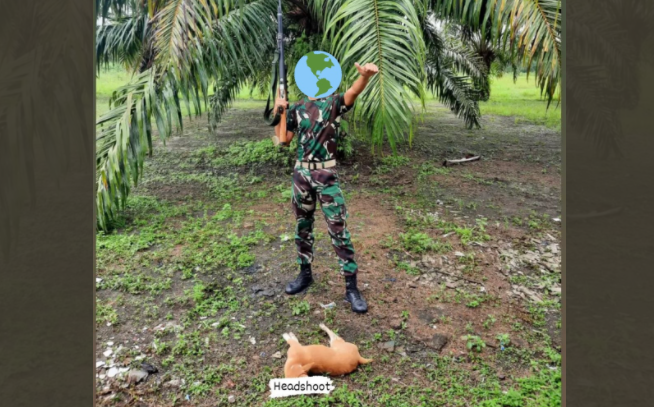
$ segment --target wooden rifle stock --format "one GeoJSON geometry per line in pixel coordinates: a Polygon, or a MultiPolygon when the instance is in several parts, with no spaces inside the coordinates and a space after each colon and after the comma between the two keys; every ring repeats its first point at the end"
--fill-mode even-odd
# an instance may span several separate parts
{"type": "MultiPolygon", "coordinates": [[[[278,137],[280,142],[285,143],[287,142],[287,110],[288,109],[284,108],[280,116],[281,116],[279,126],[279,133],[278,137]]],[[[285,96],[280,94],[282,93],[278,91],[279,93],[279,97],[283,97],[285,96]]]]}

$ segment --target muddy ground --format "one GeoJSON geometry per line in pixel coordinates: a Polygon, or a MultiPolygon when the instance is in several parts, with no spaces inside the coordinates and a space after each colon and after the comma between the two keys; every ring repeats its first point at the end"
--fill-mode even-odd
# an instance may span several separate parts
{"type": "Polygon", "coordinates": [[[482,129],[468,130],[440,104],[429,105],[410,148],[400,148],[399,157],[373,155],[368,147],[354,140],[354,154],[342,161],[339,170],[349,214],[348,222],[360,267],[359,285],[370,306],[367,315],[354,315],[343,298],[344,286],[321,213],[316,212],[315,283],[307,292],[291,298],[283,293],[284,284],[297,273],[289,190],[291,169],[288,153],[273,153],[261,159],[261,151],[274,151],[267,143],[272,131],[260,121],[261,109],[233,107],[215,132],[209,133],[205,116],[187,121],[182,133],[156,148],[154,156],[147,161],[144,175],[114,233],[98,236],[97,331],[97,400],[100,405],[180,406],[185,405],[408,405],[558,405],[560,401],[560,252],[561,133],[507,117],[485,116],[482,129]],[[282,377],[287,347],[280,335],[292,330],[303,343],[327,343],[327,337],[317,326],[322,322],[359,347],[362,355],[375,361],[350,375],[334,379],[337,389],[329,399],[315,396],[269,401],[267,385],[270,378],[282,377]],[[444,159],[462,158],[466,154],[481,154],[481,160],[449,168],[441,166],[444,159]]]}

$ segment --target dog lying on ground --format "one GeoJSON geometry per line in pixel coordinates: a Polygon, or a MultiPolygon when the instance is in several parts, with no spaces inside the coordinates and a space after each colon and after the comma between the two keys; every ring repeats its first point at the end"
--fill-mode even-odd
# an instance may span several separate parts
{"type": "Polygon", "coordinates": [[[319,327],[329,335],[330,343],[330,347],[319,345],[311,345],[305,346],[301,345],[296,337],[293,333],[284,333],[283,337],[290,346],[286,363],[284,369],[285,378],[290,378],[307,377],[309,373],[326,373],[332,376],[337,376],[349,373],[355,370],[359,364],[366,364],[372,362],[372,359],[366,359],[360,356],[357,345],[346,342],[323,324],[319,327]]]}

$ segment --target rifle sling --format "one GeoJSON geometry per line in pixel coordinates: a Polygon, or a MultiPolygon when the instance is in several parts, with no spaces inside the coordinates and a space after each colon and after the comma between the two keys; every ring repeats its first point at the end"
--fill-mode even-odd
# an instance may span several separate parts
{"type": "Polygon", "coordinates": [[[272,64],[272,79],[271,90],[268,97],[266,107],[264,111],[264,120],[271,126],[276,126],[281,121],[281,116],[279,112],[275,112],[274,116],[270,117],[274,108],[274,102],[276,98],[276,94],[279,70],[278,66],[279,58],[279,51],[275,51],[275,55],[272,64]]]}

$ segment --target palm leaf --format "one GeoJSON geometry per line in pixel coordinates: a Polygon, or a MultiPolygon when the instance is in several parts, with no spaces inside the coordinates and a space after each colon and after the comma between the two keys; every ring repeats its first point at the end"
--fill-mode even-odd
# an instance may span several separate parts
{"type": "Polygon", "coordinates": [[[488,78],[488,70],[482,58],[473,50],[460,41],[453,38],[451,31],[437,28],[436,22],[431,15],[425,22],[423,29],[427,49],[426,72],[428,89],[437,95],[440,101],[449,108],[454,114],[463,119],[468,128],[479,127],[480,112],[478,102],[488,98],[490,91],[490,84],[488,78]]]}
{"type": "Polygon", "coordinates": [[[407,132],[411,142],[413,134],[413,107],[410,99],[411,95],[417,96],[424,107],[424,65],[425,45],[421,34],[418,14],[412,2],[407,0],[350,0],[343,2],[327,24],[326,38],[335,46],[332,52],[341,62],[345,79],[349,84],[356,76],[355,62],[364,63],[374,62],[379,68],[379,73],[371,78],[367,87],[360,97],[353,111],[353,118],[363,125],[363,129],[369,132],[373,146],[380,146],[387,139],[394,151],[398,141],[403,139],[407,132]]]}
{"type": "Polygon", "coordinates": [[[427,77],[427,88],[437,95],[441,103],[450,108],[452,112],[463,120],[468,128],[480,127],[479,121],[481,114],[479,110],[479,101],[487,98],[490,91],[490,85],[488,79],[488,71],[482,59],[470,49],[460,42],[445,38],[447,31],[437,29],[434,19],[427,19],[423,28],[427,50],[427,60],[425,66],[427,77]]]}
{"type": "Polygon", "coordinates": [[[129,71],[137,71],[142,60],[145,44],[148,40],[149,36],[149,26],[147,14],[138,14],[133,16],[111,20],[107,23],[98,29],[96,37],[96,58],[98,71],[103,65],[107,66],[114,63],[118,63],[124,65],[129,71]]]}
{"type": "Polygon", "coordinates": [[[142,173],[145,154],[152,152],[152,134],[155,126],[159,136],[164,142],[176,128],[182,128],[182,103],[193,106],[198,114],[202,108],[202,98],[206,101],[210,80],[225,77],[236,62],[250,61],[240,69],[247,71],[247,66],[256,66],[266,52],[265,47],[257,46],[258,39],[274,38],[274,26],[270,24],[275,6],[274,0],[265,0],[232,2],[176,0],[168,3],[154,16],[158,23],[154,36],[156,40],[155,65],[134,77],[130,83],[114,92],[111,101],[112,109],[98,119],[96,133],[97,177],[97,205],[98,227],[107,230],[118,211],[123,208],[132,186],[136,185],[142,173]]]}
{"type": "Polygon", "coordinates": [[[485,0],[481,1],[465,0],[444,0],[432,3],[432,8],[440,18],[449,19],[482,31],[490,33],[496,44],[515,51],[518,61],[528,68],[528,77],[533,67],[537,85],[548,100],[548,106],[557,95],[561,78],[561,0],[485,0]]]}

